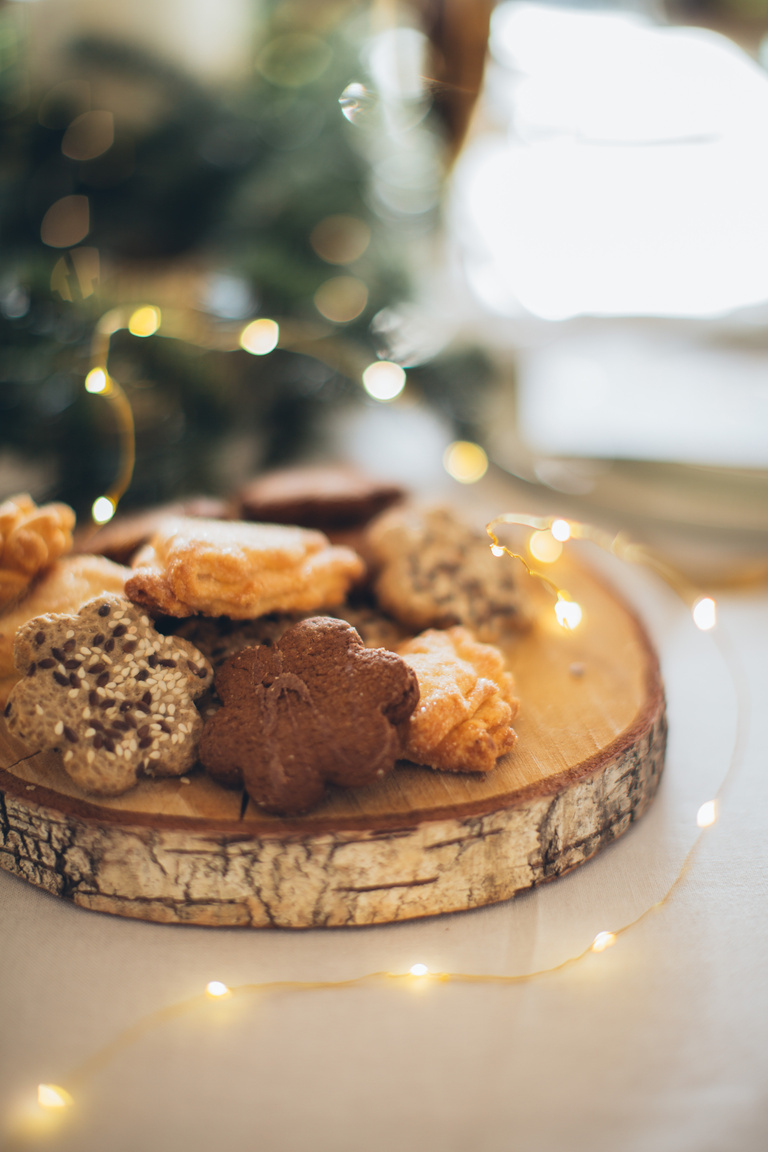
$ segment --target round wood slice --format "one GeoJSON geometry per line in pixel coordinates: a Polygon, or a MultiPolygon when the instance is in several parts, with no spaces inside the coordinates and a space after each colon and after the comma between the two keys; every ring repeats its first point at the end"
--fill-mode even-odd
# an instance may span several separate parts
{"type": "Polygon", "coordinates": [[[521,700],[517,746],[488,775],[446,774],[402,763],[380,783],[355,791],[336,790],[311,814],[289,819],[263,814],[240,793],[224,789],[198,770],[187,779],[146,780],[125,796],[107,799],[88,797],[64,775],[57,752],[31,754],[2,727],[0,731],[0,867],[84,908],[159,922],[206,925],[304,927],[366,925],[466,909],[504,900],[521,890],[569,871],[618,837],[643,813],[655,793],[663,765],[666,737],[665,701],[657,659],[646,633],[630,609],[594,575],[570,561],[549,570],[583,607],[583,622],[573,633],[562,630],[554,618],[552,598],[536,585],[537,623],[507,649],[521,700]]]}

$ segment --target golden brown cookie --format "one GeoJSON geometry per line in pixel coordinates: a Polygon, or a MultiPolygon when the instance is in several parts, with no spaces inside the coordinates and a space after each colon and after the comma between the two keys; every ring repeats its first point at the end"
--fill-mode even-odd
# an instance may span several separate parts
{"type": "Polygon", "coordinates": [[[403,757],[417,763],[445,771],[460,772],[486,772],[492,769],[500,756],[512,749],[517,738],[511,723],[520,708],[514,693],[514,678],[506,669],[503,655],[496,647],[477,642],[465,628],[454,627],[446,631],[430,630],[400,645],[397,650],[417,675],[421,702],[404,728],[403,757]]]}
{"type": "Polygon", "coordinates": [[[75,522],[75,514],[67,504],[53,503],[38,507],[28,494],[20,494],[5,500],[0,506],[0,609],[7,607],[22,596],[35,576],[72,548],[72,532],[75,522]]]}
{"type": "Polygon", "coordinates": [[[430,627],[443,628],[458,624],[466,626],[482,641],[495,642],[508,633],[528,627],[531,616],[525,597],[518,583],[516,566],[507,558],[498,558],[491,553],[488,535],[470,528],[446,508],[423,508],[411,505],[390,509],[370,525],[367,538],[378,571],[372,584],[381,607],[415,633],[430,627]]]}
{"type": "Polygon", "coordinates": [[[321,801],[327,784],[349,787],[373,783],[393,767],[400,751],[399,726],[405,721],[418,701],[417,678],[402,658],[384,649],[366,649],[356,631],[343,620],[314,616],[291,626],[274,645],[247,648],[226,662],[216,674],[216,689],[224,705],[206,724],[200,746],[200,761],[215,778],[232,785],[243,784],[254,801],[271,812],[302,813],[321,801]]]}
{"type": "Polygon", "coordinates": [[[35,580],[24,597],[0,616],[0,703],[4,703],[11,687],[18,679],[13,653],[14,640],[17,629],[32,618],[48,613],[75,613],[87,601],[101,592],[122,592],[126,578],[130,576],[131,571],[100,556],[76,555],[61,558],[35,580]]]}
{"type": "Polygon", "coordinates": [[[351,585],[363,575],[364,566],[358,555],[346,548],[332,546],[321,532],[279,525],[181,518],[166,522],[134,560],[134,575],[126,582],[126,595],[151,611],[179,617],[199,614],[248,620],[271,612],[298,613],[341,603],[351,585]]]}
{"type": "Polygon", "coordinates": [[[45,614],[29,621],[16,632],[15,659],[21,679],[12,690],[4,711],[10,730],[32,748],[60,750],[64,771],[85,790],[100,795],[119,795],[135,785],[138,776],[180,776],[195,763],[202,721],[192,701],[204,692],[212,679],[212,667],[189,642],[159,635],[146,615],[122,595],[104,594],[89,601],[75,614],[45,614]]]}

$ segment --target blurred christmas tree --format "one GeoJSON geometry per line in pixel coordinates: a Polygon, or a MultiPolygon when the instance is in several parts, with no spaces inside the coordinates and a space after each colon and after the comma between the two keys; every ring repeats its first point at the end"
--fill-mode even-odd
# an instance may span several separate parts
{"type": "MultiPolygon", "coordinates": [[[[238,86],[214,91],[156,54],[105,38],[81,37],[70,45],[65,78],[46,91],[26,92],[24,27],[16,5],[0,9],[0,98],[3,102],[0,183],[0,455],[14,452],[40,465],[34,476],[35,497],[66,499],[82,513],[115,475],[118,440],[111,411],[81,387],[91,362],[94,327],[110,308],[150,304],[184,318],[189,339],[171,339],[164,324],[150,340],[121,328],[112,338],[108,369],[129,397],[136,425],[137,467],[125,504],[143,505],[195,491],[220,491],[255,468],[290,460],[315,442],[320,419],[331,405],[364,402],[358,370],[383,352],[374,317],[408,293],[407,252],[435,224],[444,144],[430,117],[428,93],[413,87],[385,107],[366,73],[361,50],[371,34],[368,13],[353,4],[276,3],[263,13],[253,70],[238,86]],[[281,344],[268,355],[252,356],[216,335],[237,332],[256,315],[279,321],[281,344]],[[91,93],[117,93],[97,106],[91,93]]],[[[442,400],[464,431],[467,405],[453,385],[442,400]]],[[[440,403],[433,370],[427,387],[440,403]]]]}

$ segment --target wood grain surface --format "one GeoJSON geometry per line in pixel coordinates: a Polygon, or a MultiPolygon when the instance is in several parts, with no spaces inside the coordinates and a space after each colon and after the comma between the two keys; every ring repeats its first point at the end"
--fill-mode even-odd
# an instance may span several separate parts
{"type": "Polygon", "coordinates": [[[240,792],[224,790],[199,770],[184,779],[146,780],[125,796],[106,799],[86,796],[62,771],[57,753],[32,753],[0,727],[0,867],[82,907],[159,922],[215,925],[306,927],[373,924],[471,908],[507,899],[522,890],[571,870],[625,831],[651,802],[662,770],[666,739],[665,702],[657,659],[641,624],[622,601],[585,568],[562,560],[552,574],[583,605],[584,619],[574,632],[563,631],[554,618],[551,600],[539,586],[532,589],[537,605],[536,624],[507,649],[521,700],[517,747],[486,776],[444,774],[402,763],[383,781],[362,790],[331,792],[324,803],[308,815],[286,819],[259,812],[240,792]]]}

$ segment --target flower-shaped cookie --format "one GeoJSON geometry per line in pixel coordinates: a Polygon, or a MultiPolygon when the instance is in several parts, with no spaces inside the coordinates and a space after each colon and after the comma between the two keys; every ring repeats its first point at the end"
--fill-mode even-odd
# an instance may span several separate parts
{"type": "Polygon", "coordinates": [[[215,688],[225,706],[206,723],[200,745],[200,759],[209,772],[224,783],[243,784],[254,801],[269,811],[299,814],[321,801],[327,783],[348,787],[370,784],[392,768],[400,752],[400,735],[396,727],[406,721],[419,700],[415,673],[394,653],[383,649],[366,649],[353,627],[338,619],[313,616],[290,627],[275,645],[247,648],[229,660],[217,672],[215,688]]]}
{"type": "Polygon", "coordinates": [[[464,772],[487,772],[495,766],[498,758],[514,746],[517,736],[511,724],[519,709],[512,675],[506,670],[503,655],[494,645],[478,643],[466,629],[457,626],[445,631],[429,630],[398,647],[398,652],[416,673],[420,691],[420,704],[405,727],[404,759],[445,771],[464,772]]]}
{"type": "Polygon", "coordinates": [[[192,701],[206,690],[213,676],[210,664],[189,642],[159,635],[143,612],[121,596],[106,593],[87,602],[76,615],[43,615],[29,621],[17,631],[15,647],[16,666],[24,678],[12,689],[5,712],[10,729],[33,748],[61,750],[64,770],[86,791],[106,795],[118,795],[135,785],[138,775],[181,775],[194,764],[202,721],[192,701]]]}
{"type": "Polygon", "coordinates": [[[53,503],[38,507],[27,493],[11,497],[0,504],[0,608],[5,607],[22,594],[36,574],[71,549],[75,514],[69,506],[61,503],[53,503]]]}

